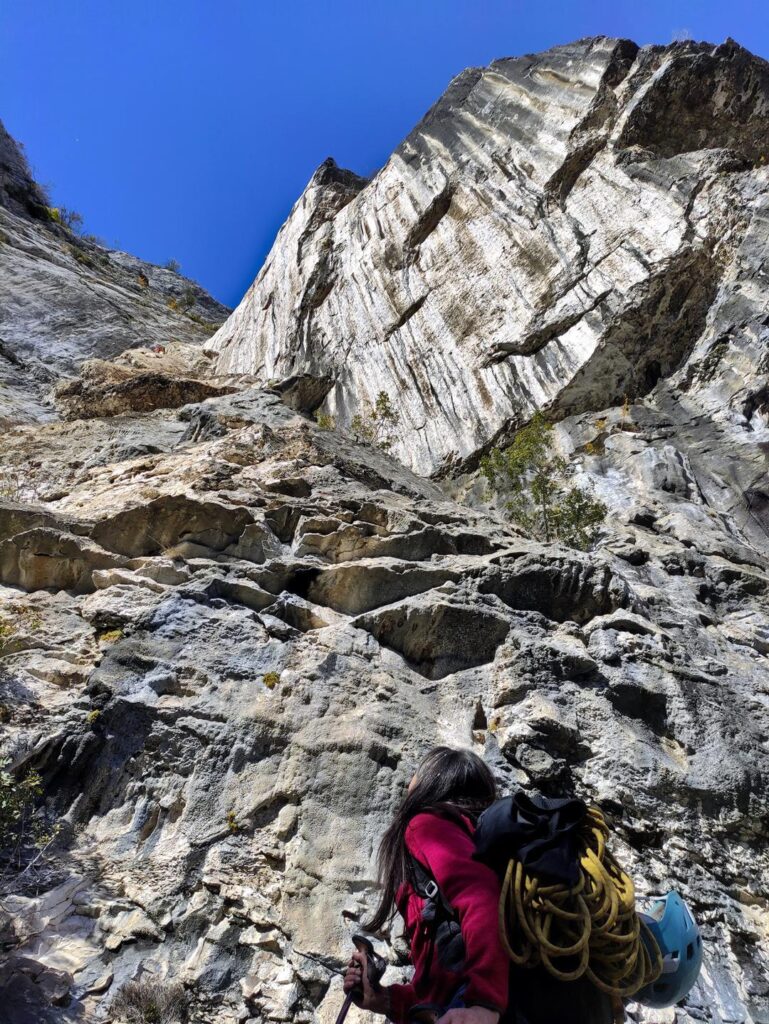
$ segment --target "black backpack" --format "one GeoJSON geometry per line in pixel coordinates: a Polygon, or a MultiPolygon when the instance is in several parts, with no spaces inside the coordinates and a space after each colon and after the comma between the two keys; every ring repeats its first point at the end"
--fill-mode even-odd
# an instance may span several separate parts
{"type": "MultiPolygon", "coordinates": [[[[544,967],[524,968],[510,962],[509,1006],[499,1024],[612,1024],[615,1018],[611,998],[597,988],[585,977],[569,982],[562,982],[551,976],[544,967]]],[[[510,856],[510,829],[504,824],[511,820],[511,801],[523,800],[526,813],[543,809],[550,820],[549,835],[532,836],[529,830],[525,837],[532,845],[534,858],[557,872],[559,867],[568,874],[569,859],[574,855],[570,845],[573,821],[581,820],[580,801],[559,801],[533,800],[520,793],[497,801],[481,815],[475,835],[476,858],[502,873],[510,856]],[[552,828],[554,808],[556,828],[552,828]]],[[[425,865],[412,857],[412,884],[424,902],[422,920],[430,924],[430,944],[428,956],[428,972],[434,956],[443,969],[462,974],[465,950],[458,913],[443,895],[436,881],[425,865]]]]}

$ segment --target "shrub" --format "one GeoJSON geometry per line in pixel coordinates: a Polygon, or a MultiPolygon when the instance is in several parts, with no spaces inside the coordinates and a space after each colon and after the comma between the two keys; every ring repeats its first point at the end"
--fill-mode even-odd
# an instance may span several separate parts
{"type": "Polygon", "coordinates": [[[214,333],[219,328],[220,324],[208,320],[196,313],[192,312],[188,312],[187,315],[191,320],[198,324],[210,333],[214,333]]]}
{"type": "Polygon", "coordinates": [[[321,412],[319,409],[315,414],[315,419],[319,428],[323,430],[331,430],[335,429],[335,420],[333,416],[327,413],[321,412]]]}
{"type": "Polygon", "coordinates": [[[625,395],[621,409],[621,414],[618,426],[620,430],[632,433],[638,433],[641,428],[637,425],[632,416],[632,401],[630,397],[625,395]]]}
{"type": "Polygon", "coordinates": [[[26,630],[30,632],[37,632],[43,627],[43,620],[39,613],[33,607],[25,606],[18,609],[18,613],[26,630]]]}
{"type": "Polygon", "coordinates": [[[110,1010],[113,1017],[128,1024],[178,1024],[186,1019],[186,1000],[183,987],[178,984],[147,980],[127,983],[122,986],[111,1003],[110,1010]]]}
{"type": "Polygon", "coordinates": [[[234,811],[231,810],[227,812],[225,817],[227,826],[229,830],[232,834],[239,832],[240,828],[234,811]]]}
{"type": "Polygon", "coordinates": [[[52,834],[46,831],[43,823],[35,814],[35,806],[43,793],[42,780],[37,772],[30,770],[18,776],[9,769],[10,763],[8,759],[2,759],[0,763],[0,850],[19,849],[28,845],[39,847],[45,846],[52,838],[52,834]]]}
{"type": "Polygon", "coordinates": [[[94,268],[96,264],[93,258],[84,250],[75,245],[72,245],[68,247],[71,254],[75,261],[90,268],[94,268]]]}
{"type": "Polygon", "coordinates": [[[24,502],[37,501],[38,497],[37,487],[34,478],[30,476],[29,470],[24,474],[11,466],[0,468],[0,498],[20,503],[24,502]]]}
{"type": "Polygon", "coordinates": [[[179,274],[181,270],[181,264],[175,259],[171,258],[164,264],[164,268],[174,273],[179,274]]]}
{"type": "Polygon", "coordinates": [[[181,295],[175,297],[171,297],[166,304],[169,309],[175,309],[177,312],[184,313],[195,305],[195,292],[190,288],[185,288],[181,295]]]}
{"type": "Polygon", "coordinates": [[[20,607],[18,605],[12,608],[9,605],[8,610],[16,614],[16,621],[0,620],[0,657],[20,648],[12,642],[19,640],[19,634],[23,632],[29,634],[37,633],[42,627],[43,623],[39,614],[31,607],[20,607]]]}
{"type": "Polygon", "coordinates": [[[481,471],[492,489],[502,496],[511,519],[532,537],[546,541],[558,540],[576,548],[587,549],[594,543],[607,512],[606,506],[582,488],[569,485],[566,479],[567,462],[553,451],[552,425],[538,412],[529,424],[517,433],[511,445],[506,449],[495,448],[481,461],[481,471]]]}
{"type": "Polygon", "coordinates": [[[22,501],[24,491],[21,474],[11,468],[0,469],[0,498],[16,501],[22,501]]]}
{"type": "Polygon", "coordinates": [[[388,393],[380,391],[373,407],[369,404],[365,413],[355,415],[352,420],[350,426],[351,431],[356,441],[369,443],[387,452],[396,439],[395,432],[399,419],[398,415],[393,408],[388,393]]]}
{"type": "Polygon", "coordinates": [[[68,229],[74,233],[81,233],[84,223],[84,216],[77,211],[61,206],[58,211],[59,215],[59,222],[68,229]]]}
{"type": "Polygon", "coordinates": [[[271,690],[278,684],[280,677],[277,672],[272,671],[264,674],[263,681],[266,687],[271,690]]]}
{"type": "Polygon", "coordinates": [[[90,726],[93,726],[98,720],[101,716],[102,713],[100,709],[93,709],[86,714],[85,719],[86,723],[90,726]]]}
{"type": "Polygon", "coordinates": [[[99,642],[106,643],[114,643],[120,640],[123,636],[123,630],[119,628],[108,630],[103,632],[98,635],[99,642]]]}
{"type": "Polygon", "coordinates": [[[5,621],[0,620],[0,656],[6,653],[9,643],[16,634],[16,630],[13,625],[5,621]]]}
{"type": "Polygon", "coordinates": [[[46,206],[45,210],[50,220],[63,226],[74,233],[80,234],[84,223],[84,218],[79,212],[63,207],[46,206]]]}

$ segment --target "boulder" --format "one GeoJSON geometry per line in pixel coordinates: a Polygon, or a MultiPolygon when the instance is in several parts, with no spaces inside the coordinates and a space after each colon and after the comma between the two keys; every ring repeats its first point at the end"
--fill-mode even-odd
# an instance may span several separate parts
{"type": "Polygon", "coordinates": [[[157,409],[176,408],[211,397],[229,393],[234,390],[231,386],[133,368],[102,360],[90,360],[81,365],[79,377],[58,383],[54,390],[54,402],[63,419],[85,419],[97,417],[108,417],[135,412],[150,412],[157,409]]]}

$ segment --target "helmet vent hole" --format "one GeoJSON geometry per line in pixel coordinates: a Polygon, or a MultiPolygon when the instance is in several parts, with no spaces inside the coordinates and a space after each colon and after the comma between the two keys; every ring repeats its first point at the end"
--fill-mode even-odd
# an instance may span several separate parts
{"type": "Polygon", "coordinates": [[[696,940],[698,948],[699,947],[701,946],[701,937],[698,933],[696,940]]]}
{"type": "Polygon", "coordinates": [[[686,955],[688,960],[692,959],[694,952],[694,947],[693,943],[688,943],[687,948],[686,955]]]}

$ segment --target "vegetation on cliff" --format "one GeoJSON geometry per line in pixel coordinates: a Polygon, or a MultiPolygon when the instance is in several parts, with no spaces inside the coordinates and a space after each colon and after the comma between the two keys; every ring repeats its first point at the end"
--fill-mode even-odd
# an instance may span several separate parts
{"type": "Polygon", "coordinates": [[[545,541],[558,541],[585,551],[594,544],[607,514],[607,506],[583,488],[568,483],[568,462],[554,450],[553,425],[537,412],[531,422],[517,433],[511,445],[503,449],[496,447],[481,461],[481,471],[493,492],[500,496],[511,519],[533,538],[545,541]]]}

